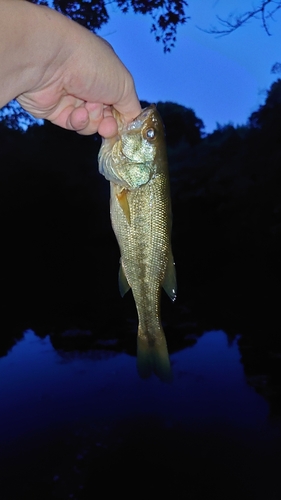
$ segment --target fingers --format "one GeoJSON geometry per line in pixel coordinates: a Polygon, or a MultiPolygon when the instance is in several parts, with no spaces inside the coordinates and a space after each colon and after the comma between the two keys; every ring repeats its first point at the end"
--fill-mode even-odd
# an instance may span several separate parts
{"type": "Polygon", "coordinates": [[[103,118],[103,105],[100,103],[83,103],[79,107],[72,109],[72,110],[67,119],[66,128],[77,131],[79,133],[85,135],[95,134],[98,130],[99,125],[103,118]]]}
{"type": "Polygon", "coordinates": [[[118,131],[117,123],[115,119],[112,115],[111,108],[108,106],[104,106],[98,103],[86,103],[84,108],[87,112],[88,119],[87,123],[83,126],[83,124],[77,120],[78,112],[74,109],[70,118],[70,122],[73,130],[75,130],[80,134],[85,135],[89,135],[98,132],[102,136],[106,138],[114,137],[118,131]]]}
{"type": "Polygon", "coordinates": [[[136,98],[137,99],[132,102],[131,102],[129,106],[124,108],[117,105],[114,106],[122,115],[126,123],[129,123],[134,119],[140,114],[142,109],[141,108],[139,100],[136,98]]]}
{"type": "MultiPolygon", "coordinates": [[[[86,103],[85,107],[83,108],[84,112],[88,110],[87,117],[88,119],[84,121],[84,113],[82,114],[81,108],[74,109],[69,118],[68,122],[69,126],[67,128],[74,130],[83,135],[89,135],[98,132],[103,138],[110,138],[115,136],[118,132],[118,126],[116,121],[112,114],[110,106],[102,106],[102,105],[86,103]]],[[[127,115],[122,115],[128,124],[133,119],[141,112],[141,108],[138,99],[134,113],[127,113],[127,115]]]]}
{"type": "Polygon", "coordinates": [[[80,135],[89,135],[98,132],[102,136],[106,138],[114,137],[118,131],[117,123],[115,119],[112,115],[111,108],[108,106],[104,106],[99,103],[86,103],[84,107],[75,108],[68,117],[67,124],[67,128],[77,131],[80,135]]]}
{"type": "Polygon", "coordinates": [[[65,129],[72,130],[84,135],[88,135],[96,133],[98,130],[99,125],[103,118],[103,106],[99,103],[86,103],[83,101],[67,102],[62,100],[57,110],[45,117],[53,123],[65,129]]]}
{"type": "Polygon", "coordinates": [[[130,74],[130,78],[126,80],[124,88],[123,96],[118,103],[114,104],[114,106],[118,112],[122,115],[123,118],[126,123],[130,123],[134,119],[141,113],[141,106],[138,98],[136,92],[133,79],[130,74]]]}
{"type": "MultiPolygon", "coordinates": [[[[85,107],[84,106],[80,106],[80,107],[72,109],[66,110],[70,113],[67,115],[65,127],[68,129],[78,131],[82,130],[88,126],[89,122],[89,114],[85,107]]],[[[57,118],[62,120],[62,114],[57,118]]]]}
{"type": "Polygon", "coordinates": [[[111,116],[106,116],[101,122],[98,128],[98,132],[102,137],[106,138],[110,138],[115,136],[118,132],[118,128],[116,120],[111,116]]]}
{"type": "MultiPolygon", "coordinates": [[[[68,99],[65,107],[60,103],[59,109],[58,109],[50,115],[47,118],[55,124],[66,129],[75,131],[82,135],[90,135],[98,132],[102,137],[107,138],[114,137],[118,131],[117,123],[112,114],[110,106],[105,106],[100,103],[90,103],[76,100],[75,102],[70,103],[68,99]]],[[[135,111],[123,115],[126,122],[129,122],[139,114],[141,110],[139,102],[136,98],[135,108],[131,108],[135,111]]]]}

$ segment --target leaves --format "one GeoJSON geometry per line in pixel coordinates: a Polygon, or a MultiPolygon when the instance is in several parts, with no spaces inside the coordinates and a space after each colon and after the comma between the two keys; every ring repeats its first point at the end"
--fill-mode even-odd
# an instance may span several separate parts
{"type": "Polygon", "coordinates": [[[276,62],[272,67],[271,69],[271,73],[274,74],[281,73],[281,64],[280,62],[276,62]]]}
{"type": "Polygon", "coordinates": [[[91,31],[95,31],[108,22],[109,18],[106,6],[106,2],[102,0],[97,1],[83,0],[75,1],[77,0],[53,0],[53,5],[55,9],[64,14],[68,16],[91,31]]]}
{"type": "Polygon", "coordinates": [[[44,120],[38,120],[33,117],[20,106],[17,101],[13,100],[10,102],[0,110],[0,123],[3,123],[3,125],[10,129],[21,130],[19,131],[25,130],[31,125],[37,124],[42,124],[44,120]]]}
{"type": "MultiPolygon", "coordinates": [[[[109,14],[107,8],[108,4],[116,4],[119,9],[125,14],[132,10],[135,14],[150,15],[153,20],[151,31],[155,36],[155,40],[163,43],[164,52],[169,52],[174,47],[176,39],[177,29],[180,24],[184,24],[189,18],[185,12],[188,5],[185,0],[175,0],[171,1],[165,0],[113,0],[109,2],[105,0],[78,0],[54,0],[48,4],[58,11],[68,16],[92,31],[96,31],[109,21],[109,14]]],[[[46,5],[46,0],[28,0],[36,3],[46,5]]]]}

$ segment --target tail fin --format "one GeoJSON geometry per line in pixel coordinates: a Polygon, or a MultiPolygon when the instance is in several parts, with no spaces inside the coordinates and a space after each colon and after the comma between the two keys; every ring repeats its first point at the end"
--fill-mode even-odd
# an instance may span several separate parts
{"type": "Polygon", "coordinates": [[[157,337],[145,336],[139,330],[137,340],[137,369],[141,378],[149,378],[154,372],[157,377],[164,382],[172,382],[172,374],[165,336],[165,335],[162,329],[159,336],[159,332],[157,332],[157,337]]]}

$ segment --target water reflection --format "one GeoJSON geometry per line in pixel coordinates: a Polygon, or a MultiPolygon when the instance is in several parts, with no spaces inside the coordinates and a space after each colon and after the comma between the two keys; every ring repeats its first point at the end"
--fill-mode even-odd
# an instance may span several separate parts
{"type": "MultiPolygon", "coordinates": [[[[238,498],[243,489],[252,499],[278,498],[281,491],[279,482],[280,454],[280,428],[268,419],[268,404],[246,382],[236,339],[230,345],[224,331],[211,331],[203,335],[194,346],[171,355],[175,382],[167,386],[155,378],[144,381],[138,378],[135,357],[114,351],[114,345],[103,351],[66,355],[54,349],[48,336],[42,340],[31,330],[27,330],[22,341],[15,345],[6,357],[0,359],[0,399],[1,403],[0,428],[2,485],[1,500],[20,498],[19,493],[24,491],[33,499],[37,488],[31,479],[36,472],[38,484],[43,484],[46,498],[70,498],[85,499],[92,495],[98,484],[113,477],[115,486],[106,485],[116,493],[116,487],[122,487],[124,469],[138,481],[137,468],[145,466],[155,494],[170,491],[177,498],[205,499],[202,478],[212,483],[212,489],[218,498],[238,498]],[[223,485],[224,479],[232,483],[227,495],[223,485]],[[98,473],[93,480],[93,466],[98,473]],[[168,475],[163,484],[163,473],[168,475]],[[225,478],[218,474],[219,467],[225,478]]],[[[44,498],[40,488],[40,500],[44,498]]]]}

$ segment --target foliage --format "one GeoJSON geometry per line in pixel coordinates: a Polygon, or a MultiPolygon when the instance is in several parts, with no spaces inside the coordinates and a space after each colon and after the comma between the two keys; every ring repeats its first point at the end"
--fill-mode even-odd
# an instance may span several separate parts
{"type": "Polygon", "coordinates": [[[163,117],[166,129],[167,140],[169,145],[173,146],[179,142],[183,141],[191,146],[193,146],[199,143],[202,137],[204,128],[204,124],[202,120],[198,118],[193,110],[172,102],[159,102],[157,105],[158,110],[163,117]]]}
{"type": "Polygon", "coordinates": [[[281,64],[280,62],[276,62],[276,64],[275,62],[271,69],[271,73],[274,74],[281,73],[281,64]]]}
{"type": "Polygon", "coordinates": [[[267,96],[264,104],[260,106],[258,110],[252,113],[249,119],[249,124],[251,128],[256,129],[262,130],[264,134],[268,134],[267,141],[281,141],[281,79],[279,79],[273,83],[267,93],[267,96]]]}
{"type": "Polygon", "coordinates": [[[43,119],[38,120],[33,117],[28,113],[20,106],[16,100],[12,100],[5,106],[0,111],[0,122],[4,125],[9,128],[24,130],[29,126],[36,124],[43,124],[43,119]]]}
{"type": "MultiPolygon", "coordinates": [[[[171,1],[165,0],[113,0],[109,2],[105,0],[53,0],[50,3],[56,10],[70,17],[90,30],[95,31],[108,22],[109,18],[108,5],[115,4],[123,13],[127,13],[131,8],[134,13],[147,14],[151,15],[153,20],[151,31],[155,36],[156,41],[162,41],[165,52],[169,52],[174,45],[176,40],[177,27],[186,22],[188,18],[185,11],[189,4],[184,0],[175,0],[171,1]]],[[[46,0],[28,0],[34,3],[42,4],[46,5],[46,0]]]]}
{"type": "Polygon", "coordinates": [[[116,0],[117,4],[125,14],[131,7],[135,13],[141,13],[143,14],[150,13],[154,20],[151,30],[155,35],[156,41],[162,40],[164,47],[164,52],[169,52],[175,43],[178,24],[184,24],[188,18],[185,13],[185,9],[188,5],[185,0],[175,0],[171,1],[165,0],[146,1],[140,0],[116,0]]]}
{"type": "MultiPolygon", "coordinates": [[[[192,146],[200,142],[204,134],[204,124],[202,120],[196,116],[195,112],[191,109],[173,102],[158,102],[156,105],[159,112],[163,120],[165,127],[166,137],[167,143],[170,147],[174,147],[182,142],[183,142],[192,146]]],[[[148,107],[150,103],[142,100],[141,103],[142,108],[148,107]]]]}

